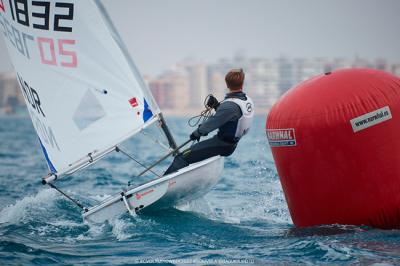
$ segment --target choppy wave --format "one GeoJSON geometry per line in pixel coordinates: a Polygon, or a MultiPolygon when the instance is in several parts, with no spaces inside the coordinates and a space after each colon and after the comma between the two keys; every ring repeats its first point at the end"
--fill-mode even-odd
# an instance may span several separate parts
{"type": "MultiPolygon", "coordinates": [[[[393,265],[400,263],[400,238],[397,230],[383,231],[369,228],[337,225],[298,229],[293,226],[269,148],[266,144],[263,118],[257,118],[250,137],[243,139],[234,155],[227,159],[221,180],[209,194],[202,198],[187,204],[155,213],[141,215],[133,217],[127,214],[103,224],[91,224],[82,220],[80,209],[55,191],[40,185],[40,178],[47,170],[28,119],[0,121],[0,139],[7,139],[7,142],[0,142],[0,176],[3,185],[0,190],[0,265],[56,264],[75,265],[116,265],[131,264],[142,260],[174,260],[174,264],[181,264],[176,260],[209,261],[235,260],[246,259],[257,265],[318,264],[344,264],[393,265]],[[17,153],[12,152],[19,147],[25,147],[17,153]]],[[[130,178],[141,170],[126,158],[112,155],[90,168],[56,184],[86,205],[94,204],[119,191],[130,178]]],[[[149,163],[158,158],[165,151],[156,149],[153,144],[139,138],[124,144],[125,149],[136,155],[141,155],[144,162],[149,163]]],[[[171,122],[172,130],[184,128],[185,120],[176,119],[171,122]]],[[[178,142],[183,141],[188,132],[180,132],[178,142]]],[[[155,170],[162,172],[169,162],[165,162],[155,170]]],[[[142,183],[148,176],[137,181],[142,183]]]]}

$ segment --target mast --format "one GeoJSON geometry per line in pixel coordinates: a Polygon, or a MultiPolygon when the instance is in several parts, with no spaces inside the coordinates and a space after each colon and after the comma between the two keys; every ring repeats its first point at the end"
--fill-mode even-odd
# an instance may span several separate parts
{"type": "MultiPolygon", "coordinates": [[[[174,150],[178,149],[177,148],[177,146],[176,142],[171,133],[161,112],[159,115],[159,119],[161,126],[162,129],[169,143],[169,146],[174,150]]],[[[175,155],[180,151],[177,151],[173,154],[175,155]]]]}

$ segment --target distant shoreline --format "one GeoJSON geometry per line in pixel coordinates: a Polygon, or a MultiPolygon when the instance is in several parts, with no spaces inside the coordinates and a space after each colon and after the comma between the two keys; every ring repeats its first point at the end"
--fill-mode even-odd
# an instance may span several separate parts
{"type": "MultiPolygon", "coordinates": [[[[162,111],[162,112],[166,117],[170,116],[171,117],[180,117],[185,118],[199,115],[203,110],[194,109],[174,110],[169,110],[167,109],[162,111]]],[[[29,113],[27,112],[23,112],[25,113],[11,114],[0,114],[0,118],[12,118],[16,119],[23,118],[29,118],[29,113]]],[[[259,110],[255,112],[255,115],[259,116],[268,114],[269,110],[259,110]]]]}
{"type": "MultiPolygon", "coordinates": [[[[166,109],[161,112],[166,116],[183,117],[187,117],[199,115],[203,110],[193,109],[174,110],[170,110],[166,109]],[[185,112],[184,113],[184,114],[181,113],[185,112]]],[[[268,115],[266,114],[270,111],[266,109],[258,110],[256,108],[255,114],[258,115],[268,115]]]]}

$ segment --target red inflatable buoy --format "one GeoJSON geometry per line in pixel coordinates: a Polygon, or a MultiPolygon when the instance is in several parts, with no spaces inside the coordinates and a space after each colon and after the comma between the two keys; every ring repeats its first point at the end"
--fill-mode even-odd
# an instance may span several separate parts
{"type": "Polygon", "coordinates": [[[272,108],[267,118],[267,135],[293,221],[296,226],[308,226],[324,224],[341,224],[366,225],[382,228],[400,228],[400,79],[386,72],[369,69],[346,69],[320,75],[302,83],[282,96],[272,108]]]}

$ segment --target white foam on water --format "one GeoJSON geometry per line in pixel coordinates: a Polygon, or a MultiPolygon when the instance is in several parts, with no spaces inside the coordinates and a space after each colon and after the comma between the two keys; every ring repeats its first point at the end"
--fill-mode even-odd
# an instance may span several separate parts
{"type": "Polygon", "coordinates": [[[90,224],[86,222],[84,223],[89,226],[89,230],[79,235],[74,239],[72,239],[72,241],[77,240],[85,241],[86,240],[92,240],[97,238],[103,235],[106,229],[106,224],[90,224]]]}
{"type": "Polygon", "coordinates": [[[37,212],[43,212],[48,210],[48,206],[52,205],[57,198],[58,197],[57,193],[53,190],[49,189],[44,189],[39,191],[36,195],[27,196],[20,200],[16,201],[16,203],[8,206],[4,208],[0,211],[0,223],[11,223],[15,224],[20,222],[27,218],[27,216],[33,209],[37,212]]]}
{"type": "Polygon", "coordinates": [[[102,195],[91,195],[90,198],[99,202],[101,202],[113,196],[111,195],[106,194],[102,195]]]}
{"type": "Polygon", "coordinates": [[[177,206],[175,207],[179,210],[187,212],[194,212],[202,214],[206,216],[212,216],[214,213],[209,203],[202,198],[200,198],[177,206]]]}
{"type": "Polygon", "coordinates": [[[55,235],[60,231],[60,228],[48,225],[44,225],[39,227],[38,227],[33,231],[31,231],[30,235],[36,235],[36,234],[40,236],[44,236],[55,235]]]}
{"type": "Polygon", "coordinates": [[[341,261],[346,261],[350,260],[352,256],[350,248],[346,246],[341,244],[338,240],[333,240],[329,242],[331,243],[320,242],[322,241],[317,242],[318,245],[320,249],[326,251],[326,253],[322,258],[327,261],[336,261],[334,262],[341,261]]]}
{"type": "Polygon", "coordinates": [[[176,207],[180,210],[198,213],[210,219],[220,221],[227,223],[238,224],[249,221],[262,220],[278,224],[291,224],[292,222],[286,203],[279,180],[270,180],[261,186],[252,186],[255,191],[250,191],[248,187],[240,186],[230,191],[219,192],[211,191],[207,196],[176,207]]]}
{"type": "Polygon", "coordinates": [[[130,238],[135,234],[129,233],[127,232],[130,227],[134,226],[134,223],[128,223],[122,219],[118,218],[119,219],[115,219],[112,221],[110,223],[112,227],[112,233],[116,238],[119,241],[125,240],[130,238]]]}
{"type": "Polygon", "coordinates": [[[90,240],[98,237],[103,235],[111,229],[112,234],[118,241],[122,241],[131,238],[135,234],[128,231],[133,231],[132,227],[136,227],[135,223],[130,219],[125,219],[122,217],[116,217],[103,223],[93,223],[88,221],[84,221],[85,225],[89,227],[88,231],[78,236],[76,240],[90,240]]]}
{"type": "Polygon", "coordinates": [[[264,188],[261,192],[264,194],[260,200],[255,200],[254,205],[252,212],[253,216],[249,215],[252,219],[258,217],[255,215],[261,214],[259,218],[266,220],[270,222],[277,223],[291,224],[293,223],[291,218],[281,185],[280,180],[271,180],[264,188]]]}
{"type": "Polygon", "coordinates": [[[56,227],[65,227],[69,228],[76,227],[81,227],[82,225],[82,223],[78,223],[70,220],[58,220],[54,221],[51,221],[47,223],[49,224],[56,227]]]}
{"type": "Polygon", "coordinates": [[[223,220],[222,221],[226,223],[238,224],[240,223],[240,219],[231,215],[225,215],[227,214],[221,215],[221,212],[226,212],[224,211],[226,210],[221,210],[212,206],[211,203],[203,198],[200,198],[189,202],[175,207],[178,209],[182,211],[193,212],[201,215],[206,217],[211,220],[219,221],[223,220]]]}

